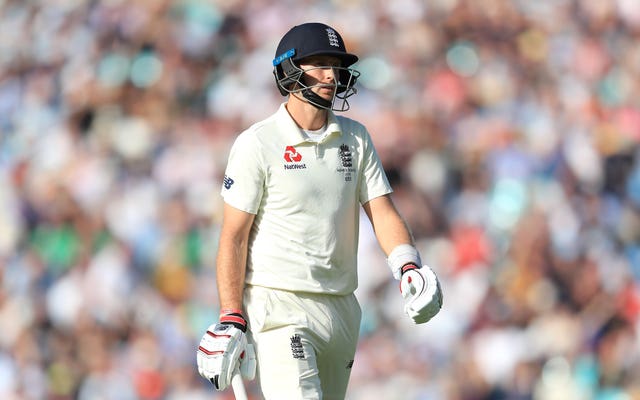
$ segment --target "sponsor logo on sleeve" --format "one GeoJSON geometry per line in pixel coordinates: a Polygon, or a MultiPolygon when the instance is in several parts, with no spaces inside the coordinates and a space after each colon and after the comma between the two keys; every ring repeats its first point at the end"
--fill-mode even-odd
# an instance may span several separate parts
{"type": "Polygon", "coordinates": [[[231,178],[226,175],[225,175],[223,179],[223,187],[228,190],[229,189],[231,188],[235,181],[231,178]]]}

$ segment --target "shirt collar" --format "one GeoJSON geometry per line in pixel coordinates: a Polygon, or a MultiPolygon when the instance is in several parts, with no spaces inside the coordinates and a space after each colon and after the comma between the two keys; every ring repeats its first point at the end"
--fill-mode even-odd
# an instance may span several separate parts
{"type": "MultiPolygon", "coordinates": [[[[307,141],[307,139],[301,130],[288,112],[285,106],[286,102],[281,104],[277,112],[277,118],[284,137],[289,144],[296,145],[307,141]]],[[[330,109],[328,112],[327,130],[328,132],[327,137],[336,134],[341,135],[341,128],[335,115],[330,109]]]]}

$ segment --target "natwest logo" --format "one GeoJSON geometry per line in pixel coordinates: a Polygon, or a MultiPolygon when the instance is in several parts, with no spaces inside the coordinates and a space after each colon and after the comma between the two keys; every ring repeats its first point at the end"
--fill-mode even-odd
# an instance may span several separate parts
{"type": "Polygon", "coordinates": [[[288,163],[295,162],[300,162],[302,159],[302,154],[298,153],[294,146],[287,146],[285,149],[284,157],[285,161],[290,162],[288,163]]]}

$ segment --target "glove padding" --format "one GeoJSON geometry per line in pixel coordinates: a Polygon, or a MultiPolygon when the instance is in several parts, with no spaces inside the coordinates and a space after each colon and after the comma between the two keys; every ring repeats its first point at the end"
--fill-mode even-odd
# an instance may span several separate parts
{"type": "Polygon", "coordinates": [[[243,377],[247,380],[253,380],[255,377],[257,363],[254,345],[248,342],[244,354],[241,354],[240,361],[239,371],[243,377]]]}
{"type": "Polygon", "coordinates": [[[435,316],[440,310],[442,306],[442,293],[439,282],[434,272],[426,264],[422,268],[407,266],[410,268],[403,268],[403,272],[401,277],[400,290],[405,302],[404,310],[407,315],[413,319],[414,323],[419,324],[425,323],[435,316]]]}
{"type": "Polygon", "coordinates": [[[244,378],[251,380],[255,378],[256,360],[253,345],[247,343],[246,334],[241,330],[230,324],[217,323],[211,325],[201,339],[197,352],[197,359],[198,371],[201,376],[211,381],[217,390],[224,390],[230,385],[233,375],[240,372],[244,378]]]}

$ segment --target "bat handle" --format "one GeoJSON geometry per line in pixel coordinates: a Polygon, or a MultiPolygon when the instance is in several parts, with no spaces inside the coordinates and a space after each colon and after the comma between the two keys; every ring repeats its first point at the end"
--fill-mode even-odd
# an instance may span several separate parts
{"type": "Polygon", "coordinates": [[[248,398],[244,384],[241,376],[238,370],[233,376],[231,381],[232,387],[236,400],[248,400],[248,398]]]}

